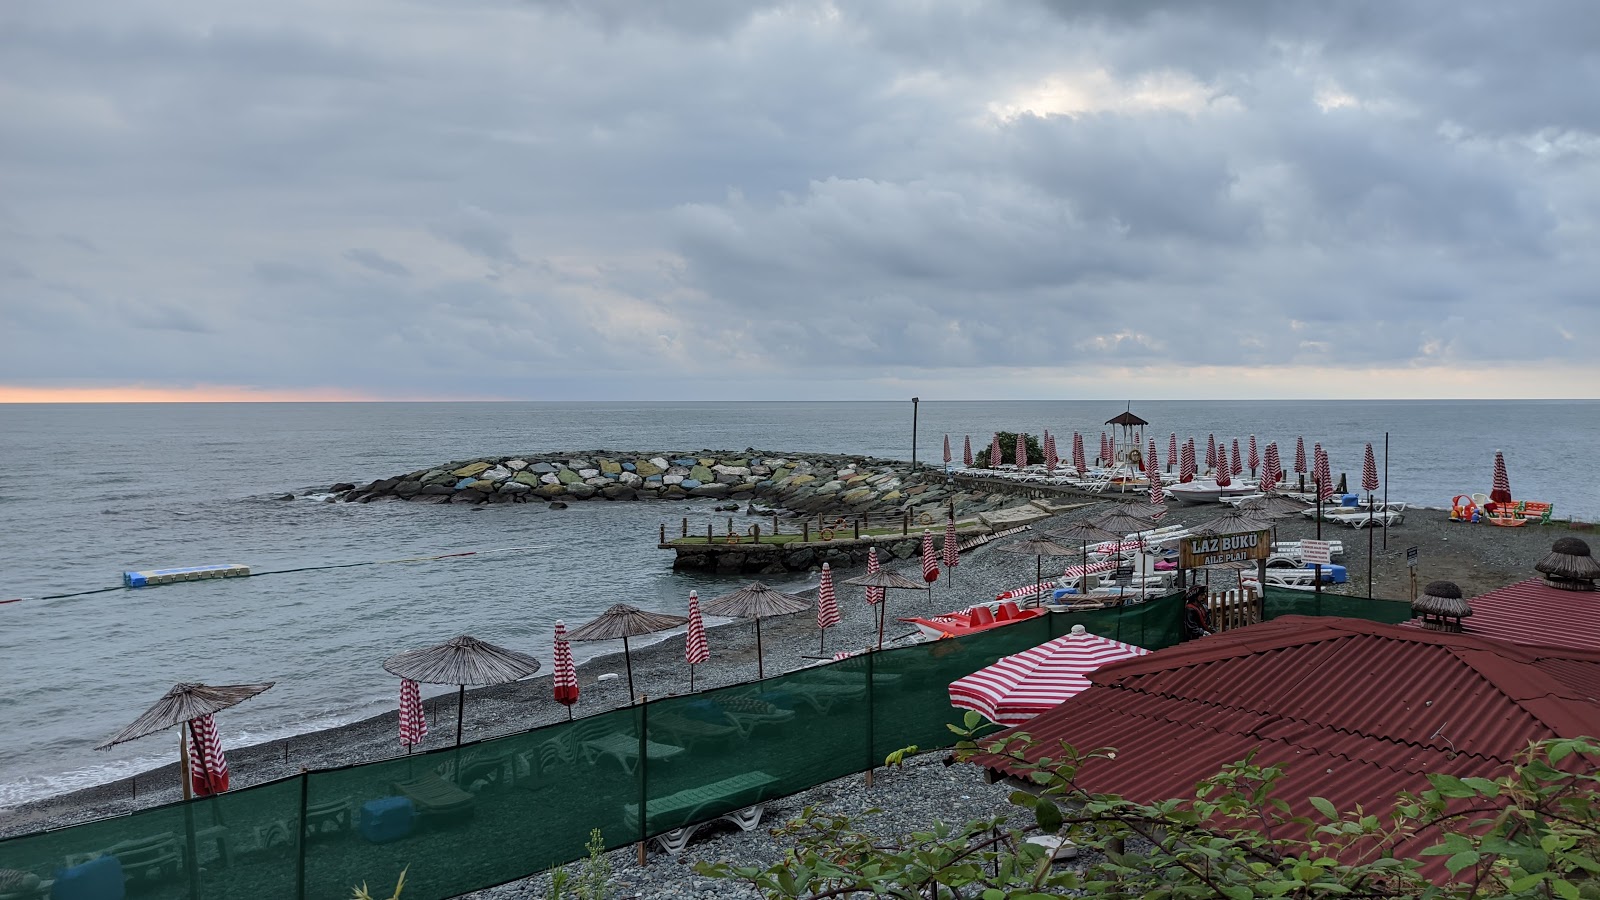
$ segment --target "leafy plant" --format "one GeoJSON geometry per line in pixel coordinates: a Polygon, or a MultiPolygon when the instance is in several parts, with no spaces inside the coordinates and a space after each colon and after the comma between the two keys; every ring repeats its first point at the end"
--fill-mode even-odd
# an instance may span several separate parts
{"type": "Polygon", "coordinates": [[[1032,815],[1021,825],[1001,816],[955,825],[937,823],[893,841],[863,831],[852,818],[810,807],[776,833],[796,841],[783,860],[767,868],[699,863],[701,874],[747,882],[771,898],[871,897],[1042,900],[1067,893],[1113,898],[1353,897],[1368,900],[1470,900],[1480,897],[1600,899],[1600,775],[1595,775],[1600,744],[1590,739],[1556,740],[1534,745],[1519,759],[1510,774],[1494,779],[1430,775],[1430,790],[1401,797],[1393,810],[1380,816],[1310,798],[1316,816],[1297,816],[1274,792],[1283,768],[1257,765],[1249,756],[1199,783],[1193,797],[1141,804],[1084,791],[1074,781],[1084,763],[1116,756],[1110,748],[1081,753],[1063,743],[1059,753],[1030,764],[1038,745],[1024,733],[979,745],[980,718],[969,713],[956,752],[964,760],[981,751],[1008,755],[1033,789],[1011,793],[1009,802],[1032,815]],[[1450,884],[1436,885],[1421,873],[1421,862],[1396,852],[1423,831],[1443,835],[1424,855],[1445,855],[1450,884]],[[1098,853],[1078,871],[1054,866],[1049,850],[1026,840],[1031,833],[1055,835],[1098,853]]]}
{"type": "MultiPolygon", "coordinates": [[[[387,900],[400,900],[409,867],[405,867],[399,875],[392,893],[387,900]]],[[[366,883],[364,882],[358,887],[354,887],[351,900],[380,900],[369,893],[366,883]]]]}
{"type": "MultiPolygon", "coordinates": [[[[1016,439],[1016,433],[1008,432],[998,432],[1002,452],[1000,463],[1007,464],[1014,462],[1016,439]]],[[[1044,456],[1039,438],[1032,435],[1025,435],[1025,446],[1028,464],[1043,464],[1044,456]]],[[[974,466],[986,468],[990,466],[989,461],[991,446],[978,451],[974,458],[974,466]]]]}
{"type": "Polygon", "coordinates": [[[575,876],[568,872],[564,866],[558,866],[551,871],[551,881],[545,892],[545,900],[565,900],[570,897],[574,900],[607,900],[612,873],[610,863],[605,854],[605,847],[600,829],[592,829],[589,842],[585,845],[589,855],[582,862],[581,868],[575,876]]]}

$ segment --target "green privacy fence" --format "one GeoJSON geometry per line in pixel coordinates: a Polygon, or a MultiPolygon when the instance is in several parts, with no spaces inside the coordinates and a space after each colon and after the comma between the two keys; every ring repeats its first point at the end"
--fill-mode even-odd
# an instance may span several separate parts
{"type": "MultiPolygon", "coordinates": [[[[131,815],[0,841],[0,866],[50,877],[94,875],[92,857],[115,856],[131,893],[155,898],[343,898],[355,884],[388,885],[407,867],[406,900],[442,898],[524,877],[583,856],[591,829],[599,829],[608,847],[622,846],[879,766],[887,753],[914,744],[924,751],[950,746],[959,713],[948,704],[948,683],[1082,624],[1090,632],[1156,650],[1179,642],[1181,599],[1172,597],[1107,610],[1044,616],[971,636],[876,652],[751,683],[665,699],[454,748],[307,774],[222,795],[140,811],[131,815]]],[[[1270,589],[1266,599],[1273,616],[1302,611],[1308,594],[1275,598],[1270,589]]],[[[1324,597],[1325,615],[1387,612],[1324,597]]],[[[114,897],[120,894],[81,892],[62,896],[114,897]]]]}

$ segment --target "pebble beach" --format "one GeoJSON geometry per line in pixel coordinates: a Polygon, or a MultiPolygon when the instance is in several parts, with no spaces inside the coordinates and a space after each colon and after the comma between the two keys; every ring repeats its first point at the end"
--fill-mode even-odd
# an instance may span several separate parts
{"type": "MultiPolygon", "coordinates": [[[[1006,787],[986,785],[976,768],[942,765],[943,753],[930,753],[880,777],[871,789],[860,776],[835,781],[768,805],[767,824],[750,832],[712,826],[677,859],[653,851],[645,871],[638,871],[631,848],[611,853],[618,897],[757,896],[744,888],[695,875],[688,863],[700,859],[760,863],[775,860],[783,849],[767,831],[812,803],[843,811],[883,807],[882,828],[912,831],[937,818],[958,821],[1006,812],[1006,787]]],[[[1417,585],[1440,578],[1457,582],[1468,597],[1533,576],[1533,566],[1557,537],[1592,535],[1559,524],[1510,529],[1450,522],[1445,511],[1414,509],[1394,528],[1372,532],[1372,586],[1376,598],[1406,599],[1412,586],[1405,549],[1418,547],[1417,585]]],[[[385,714],[337,728],[250,747],[228,749],[234,787],[243,787],[313,770],[399,756],[394,714],[385,714]]],[[[176,764],[125,779],[9,809],[0,830],[1,837],[116,815],[177,799],[176,764]]],[[[1033,581],[1035,558],[1006,552],[1002,548],[1031,534],[1025,531],[972,550],[930,592],[890,592],[890,615],[920,615],[960,608],[1033,581]]],[[[545,674],[518,683],[469,691],[463,737],[471,742],[565,719],[568,711],[551,699],[550,678],[545,674]]],[[[711,661],[696,668],[696,689],[711,688],[752,680],[756,674],[753,624],[738,620],[710,628],[711,661]]],[[[763,651],[768,675],[813,664],[824,655],[812,613],[763,620],[763,651]]],[[[633,671],[639,694],[652,698],[688,692],[681,629],[654,643],[633,647],[633,671]]],[[[581,698],[575,712],[581,716],[620,706],[628,700],[625,680],[608,676],[623,672],[621,656],[612,652],[579,665],[581,698]]],[[[859,589],[841,585],[838,592],[843,623],[827,632],[825,653],[870,646],[876,627],[859,589]]],[[[1324,522],[1323,537],[1342,539],[1349,581],[1336,592],[1366,596],[1368,532],[1324,522]]],[[[453,694],[428,700],[432,742],[448,740],[456,726],[453,694]]],[[[1107,502],[1075,502],[1056,516],[1032,526],[1037,533],[1103,513],[1107,502]]],[[[1199,524],[1225,512],[1224,506],[1174,507],[1162,524],[1199,524]]],[[[533,877],[474,895],[489,898],[540,896],[541,880],[533,877]]],[[[1279,541],[1314,537],[1315,522],[1296,516],[1277,521],[1279,541]]],[[[906,635],[910,627],[891,622],[888,639],[906,635]]],[[[901,563],[902,572],[916,578],[917,566],[901,563]]],[[[857,573],[840,568],[837,579],[857,573]]]]}

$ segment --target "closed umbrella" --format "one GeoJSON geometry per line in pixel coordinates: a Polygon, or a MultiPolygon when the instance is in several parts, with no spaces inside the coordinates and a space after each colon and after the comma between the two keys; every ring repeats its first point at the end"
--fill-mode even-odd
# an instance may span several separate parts
{"type": "Polygon", "coordinates": [[[1156,441],[1152,438],[1149,443],[1150,453],[1147,463],[1147,478],[1149,485],[1149,498],[1151,506],[1160,510],[1152,516],[1153,521],[1158,521],[1166,515],[1165,499],[1162,478],[1156,458],[1156,441]]]}
{"type": "Polygon", "coordinates": [[[925,529],[922,536],[921,551],[922,576],[928,591],[928,599],[931,604],[931,586],[939,577],[938,557],[935,551],[933,538],[930,530],[925,529]]]}
{"type": "Polygon", "coordinates": [[[572,708],[579,699],[580,691],[574,662],[564,622],[559,619],[555,624],[553,648],[554,671],[553,684],[553,699],[567,708],[569,721],[572,717],[572,708]]]}
{"type": "Polygon", "coordinates": [[[1512,497],[1506,465],[1502,451],[1497,448],[1495,455],[1492,489],[1490,493],[1490,500],[1498,505],[1512,502],[1512,497]]]}
{"type": "Polygon", "coordinates": [[[1002,451],[998,431],[993,436],[991,444],[989,462],[990,468],[999,468],[1002,463],[1002,451]]]}
{"type": "Polygon", "coordinates": [[[1206,462],[1209,469],[1213,470],[1217,469],[1217,448],[1214,433],[1208,435],[1208,445],[1206,453],[1206,462]]]}
{"type": "Polygon", "coordinates": [[[1275,442],[1271,442],[1266,445],[1264,465],[1257,487],[1264,493],[1272,492],[1283,477],[1278,448],[1275,442]]]}
{"type": "Polygon", "coordinates": [[[1232,440],[1232,453],[1231,457],[1230,470],[1231,475],[1236,476],[1242,475],[1244,468],[1244,462],[1238,438],[1232,440]]]}
{"type": "Polygon", "coordinates": [[[1178,465],[1179,451],[1179,445],[1175,432],[1170,434],[1169,439],[1169,445],[1167,459],[1166,470],[1169,474],[1175,466],[1178,465]]]}
{"type": "Polygon", "coordinates": [[[1026,434],[1020,431],[1016,435],[1014,458],[1016,468],[1020,470],[1024,468],[1028,465],[1028,453],[1026,445],[1026,434]]]}
{"type": "Polygon", "coordinates": [[[959,562],[959,550],[958,546],[955,520],[952,516],[947,522],[942,549],[942,560],[946,569],[950,571],[953,585],[953,571],[959,562]]]}
{"type": "Polygon", "coordinates": [[[1044,465],[1047,472],[1053,473],[1059,461],[1056,455],[1056,450],[1054,436],[1047,430],[1045,430],[1043,441],[1044,465]]]}
{"type": "Polygon", "coordinates": [[[1114,450],[1109,437],[1106,432],[1102,431],[1100,442],[1101,446],[1100,455],[1101,465],[1109,465],[1112,463],[1114,450]]]}
{"type": "Polygon", "coordinates": [[[839,625],[842,620],[838,607],[834,588],[832,571],[829,563],[824,562],[822,566],[817,599],[817,623],[822,636],[818,652],[825,652],[825,641],[826,629],[839,625]]]}
{"type": "Polygon", "coordinates": [[[945,433],[943,443],[943,461],[947,469],[953,460],[949,435],[945,433]]]}
{"type": "Polygon", "coordinates": [[[1087,460],[1085,452],[1081,433],[1075,431],[1073,437],[1072,449],[1073,465],[1078,475],[1082,475],[1087,469],[1087,460]]]}
{"type": "Polygon", "coordinates": [[[1073,556],[1077,552],[1044,536],[1036,536],[1001,548],[1003,551],[1020,555],[1034,555],[1036,559],[1036,575],[1034,595],[1041,596],[1043,592],[1042,561],[1043,556],[1073,556]]]}
{"type": "Polygon", "coordinates": [[[1317,485],[1318,495],[1321,500],[1331,500],[1334,492],[1331,480],[1330,465],[1327,452],[1317,443],[1314,448],[1314,479],[1317,485]]]}
{"type": "Polygon", "coordinates": [[[810,603],[803,598],[775,590],[760,582],[755,582],[707,603],[704,610],[707,614],[740,618],[751,618],[755,619],[758,662],[758,679],[764,678],[764,667],[761,628],[761,618],[779,615],[789,615],[810,609],[810,603]]]}
{"type": "Polygon", "coordinates": [[[1372,559],[1374,550],[1372,521],[1374,513],[1374,493],[1379,486],[1376,460],[1372,442],[1367,442],[1365,447],[1361,487],[1367,494],[1369,517],[1368,527],[1369,547],[1367,566],[1368,582],[1368,598],[1372,598],[1373,582],[1372,559]]]}
{"type": "Polygon", "coordinates": [[[408,679],[401,679],[399,709],[399,739],[401,744],[406,747],[408,755],[412,748],[422,742],[428,732],[428,725],[423,707],[418,682],[408,679]]]}
{"type": "Polygon", "coordinates": [[[922,589],[926,586],[889,570],[873,571],[870,565],[871,559],[869,556],[869,569],[866,574],[846,580],[842,583],[866,587],[868,592],[868,603],[872,602],[872,593],[875,588],[879,592],[878,611],[878,649],[882,648],[886,606],[886,590],[890,588],[901,589],[922,589]]]}
{"type": "Polygon", "coordinates": [[[964,439],[963,462],[964,466],[970,468],[973,464],[974,460],[971,445],[970,435],[966,435],[964,439]]]}
{"type": "Polygon", "coordinates": [[[1070,633],[1018,654],[1006,657],[987,667],[951,683],[949,690],[952,706],[976,711],[998,725],[1018,725],[1051,709],[1091,686],[1087,676],[1108,663],[1149,654],[1147,649],[1090,634],[1082,625],[1075,625],[1070,633]]]}
{"type": "Polygon", "coordinates": [[[630,637],[663,631],[685,624],[688,619],[680,616],[647,612],[627,604],[615,604],[594,619],[572,631],[567,637],[574,642],[622,639],[631,705],[635,697],[631,665],[630,637]]]}
{"type": "Polygon", "coordinates": [[[687,621],[688,626],[686,635],[685,660],[689,666],[691,679],[690,690],[694,691],[694,666],[708,662],[710,657],[706,634],[696,591],[691,591],[689,597],[689,613],[687,621]]]}
{"type": "Polygon", "coordinates": [[[1192,438],[1183,445],[1180,467],[1180,482],[1185,483],[1191,482],[1197,473],[1196,455],[1194,442],[1192,438]]]}
{"type": "MultiPolygon", "coordinates": [[[[139,717],[105,743],[95,748],[101,750],[177,726],[183,730],[181,764],[187,767],[191,758],[200,763],[200,770],[196,777],[182,782],[186,798],[197,783],[209,787],[216,784],[226,785],[225,771],[219,781],[213,779],[203,745],[195,752],[196,727],[205,727],[203,722],[215,713],[235,705],[272,687],[274,682],[248,684],[213,686],[196,683],[178,683],[139,717]]],[[[220,741],[215,750],[220,755],[220,741]]],[[[214,737],[214,723],[211,728],[214,737]]]]}
{"type": "Polygon", "coordinates": [[[206,714],[190,721],[189,726],[188,758],[191,786],[195,796],[209,796],[226,791],[229,786],[229,774],[224,753],[212,714],[206,714]]]}
{"type": "Polygon", "coordinates": [[[1293,470],[1299,477],[1299,487],[1302,492],[1304,491],[1304,477],[1308,471],[1303,436],[1298,436],[1297,439],[1293,470]]]}
{"type": "MultiPolygon", "coordinates": [[[[866,573],[871,576],[880,573],[881,569],[876,546],[869,547],[869,552],[866,573]]],[[[885,599],[885,589],[881,587],[868,587],[865,592],[865,598],[869,605],[875,606],[885,599]]]]}
{"type": "Polygon", "coordinates": [[[441,644],[395,654],[384,661],[383,668],[397,677],[427,684],[452,684],[458,686],[458,718],[456,745],[461,742],[465,686],[509,683],[535,673],[540,669],[540,662],[531,656],[463,635],[441,644]]]}
{"type": "Polygon", "coordinates": [[[1216,448],[1217,460],[1213,467],[1213,477],[1216,484],[1220,487],[1231,487],[1231,465],[1228,458],[1228,451],[1226,445],[1221,445],[1216,448]]]}
{"type": "Polygon", "coordinates": [[[1248,440],[1248,450],[1249,454],[1248,461],[1249,466],[1252,477],[1256,476],[1261,459],[1258,453],[1256,436],[1252,434],[1248,440]]]}

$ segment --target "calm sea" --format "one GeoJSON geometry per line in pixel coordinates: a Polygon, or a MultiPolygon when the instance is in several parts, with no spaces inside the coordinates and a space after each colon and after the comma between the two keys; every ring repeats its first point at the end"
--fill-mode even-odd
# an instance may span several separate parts
{"type": "MultiPolygon", "coordinates": [[[[124,569],[239,562],[259,571],[510,548],[539,548],[432,562],[401,562],[0,605],[0,799],[0,806],[104,781],[168,761],[171,742],[154,738],[101,753],[92,750],[177,681],[235,682],[275,680],[279,686],[224,717],[223,740],[234,746],[334,725],[393,707],[395,683],[379,666],[386,655],[465,632],[547,657],[553,621],[580,622],[615,601],[679,611],[690,588],[713,593],[733,582],[672,573],[670,555],[653,547],[659,522],[708,513],[686,503],[581,503],[559,512],[535,504],[479,509],[389,503],[350,505],[272,499],[342,481],[364,481],[477,455],[605,448],[623,450],[762,449],[911,457],[912,403],[613,403],[0,405],[0,600],[117,585],[124,569]]],[[[1581,475],[1600,440],[1598,402],[1360,402],[1140,402],[1135,405],[1165,456],[1168,434],[1279,441],[1289,464],[1297,434],[1328,447],[1334,471],[1359,482],[1362,444],[1390,438],[1388,478],[1391,498],[1442,507],[1455,493],[1488,490],[1494,449],[1505,450],[1516,495],[1555,502],[1558,513],[1600,519],[1600,480],[1581,475]]],[[[920,403],[918,457],[937,463],[946,432],[959,455],[963,434],[981,448],[994,430],[1082,432],[1091,448],[1122,402],[929,402],[920,403]]]]}

